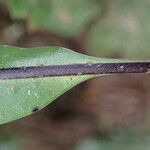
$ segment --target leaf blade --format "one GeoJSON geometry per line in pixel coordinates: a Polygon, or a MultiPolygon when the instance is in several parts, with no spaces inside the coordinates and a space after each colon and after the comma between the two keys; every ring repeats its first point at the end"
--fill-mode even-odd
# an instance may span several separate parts
{"type": "MultiPolygon", "coordinates": [[[[77,74],[74,76],[61,76],[30,78],[12,79],[0,80],[0,124],[6,123],[26,116],[30,115],[34,112],[43,108],[53,101],[58,97],[73,87],[82,82],[97,76],[97,74],[93,75],[83,75],[77,74]]],[[[0,45],[0,69],[4,69],[20,67],[45,66],[60,65],[81,64],[85,64],[90,65],[96,63],[108,63],[106,64],[117,63],[130,62],[132,61],[97,58],[81,54],[64,48],[56,47],[52,47],[30,48],[20,48],[0,45]]]]}
{"type": "MultiPolygon", "coordinates": [[[[4,80],[0,80],[0,118],[0,124],[15,120],[29,115],[33,113],[34,108],[38,108],[39,110],[43,108],[50,103],[55,99],[76,85],[94,76],[90,75],[87,75],[85,76],[74,76],[58,77],[36,78],[24,79],[4,80]]],[[[89,60],[95,62],[99,61],[92,58],[87,59],[85,55],[81,56],[79,54],[69,50],[62,48],[50,47],[52,48],[36,48],[26,49],[8,46],[0,45],[0,68],[7,68],[32,66],[47,65],[63,64],[78,63],[85,63],[89,60]]]]}

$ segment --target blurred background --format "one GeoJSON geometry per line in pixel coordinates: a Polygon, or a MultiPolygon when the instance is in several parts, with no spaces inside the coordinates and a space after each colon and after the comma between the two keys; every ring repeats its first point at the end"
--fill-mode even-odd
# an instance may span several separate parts
{"type": "MultiPolygon", "coordinates": [[[[0,126],[0,150],[78,150],[144,150],[150,150],[150,79],[148,74],[146,75],[121,75],[109,76],[88,81],[79,85],[59,98],[43,110],[33,115],[11,123],[0,126]]],[[[30,47],[49,46],[53,45],[66,47],[82,53],[99,57],[116,58],[127,58],[145,60],[150,60],[150,1],[148,0],[58,0],[0,0],[0,44],[5,44],[23,47],[30,47]]]]}

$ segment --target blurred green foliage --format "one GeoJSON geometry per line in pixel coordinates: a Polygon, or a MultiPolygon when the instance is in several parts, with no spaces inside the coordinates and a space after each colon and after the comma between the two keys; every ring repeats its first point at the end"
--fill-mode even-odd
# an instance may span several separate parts
{"type": "Polygon", "coordinates": [[[29,28],[34,30],[38,29],[43,30],[47,30],[62,36],[63,37],[75,37],[85,30],[88,24],[95,18],[98,20],[94,23],[86,33],[87,37],[85,37],[87,47],[91,52],[104,57],[112,57],[115,53],[116,57],[131,58],[150,59],[150,49],[149,51],[150,43],[150,23],[149,19],[150,9],[150,0],[144,0],[105,0],[69,0],[0,0],[7,5],[10,11],[11,16],[15,19],[27,19],[29,28]],[[96,16],[101,16],[97,19],[96,16]]]}
{"type": "Polygon", "coordinates": [[[12,17],[16,19],[23,18],[28,18],[29,27],[34,28],[48,29],[53,32],[58,33],[64,36],[71,37],[77,35],[85,26],[90,20],[93,16],[94,16],[99,12],[101,7],[100,6],[99,2],[96,0],[45,0],[0,0],[7,4],[10,10],[11,14],[12,17]]]}
{"type": "Polygon", "coordinates": [[[80,143],[75,149],[76,150],[149,150],[150,148],[150,136],[143,133],[139,133],[138,131],[135,131],[131,129],[127,130],[126,130],[116,133],[118,134],[113,135],[111,139],[107,140],[109,139],[104,140],[106,139],[100,140],[102,139],[89,139],[80,143]]]}
{"type": "Polygon", "coordinates": [[[13,131],[3,131],[2,133],[1,131],[0,138],[0,150],[23,150],[22,139],[15,135],[17,134],[13,133],[11,132],[13,131]]]}
{"type": "Polygon", "coordinates": [[[88,37],[88,41],[89,49],[93,50],[98,54],[110,55],[111,53],[118,52],[122,57],[133,58],[150,58],[150,21],[149,17],[150,13],[150,1],[148,0],[116,0],[110,1],[112,0],[106,0],[107,2],[104,15],[95,26],[95,27],[92,28],[88,37]]]}

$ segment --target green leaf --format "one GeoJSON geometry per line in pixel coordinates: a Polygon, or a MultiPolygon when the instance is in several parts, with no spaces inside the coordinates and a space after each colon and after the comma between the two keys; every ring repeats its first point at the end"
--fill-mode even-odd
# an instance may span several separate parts
{"type": "MultiPolygon", "coordinates": [[[[92,64],[98,63],[107,65],[111,63],[123,63],[123,60],[118,60],[98,58],[93,57],[85,55],[63,48],[58,47],[24,48],[20,48],[8,46],[0,46],[0,106],[0,124],[2,124],[14,120],[27,116],[38,110],[42,109],[58,97],[73,87],[80,83],[93,77],[97,77],[97,74],[80,74],[82,73],[72,75],[71,73],[66,75],[56,76],[58,75],[42,77],[42,73],[40,76],[25,78],[23,76],[19,78],[8,78],[12,76],[17,73],[17,71],[11,72],[11,69],[21,68],[24,73],[29,73],[25,68],[35,67],[44,68],[44,66],[55,66],[60,65],[58,66],[66,65],[64,66],[71,65],[83,64],[89,68],[92,64]]],[[[129,71],[137,71],[147,72],[149,70],[142,70],[139,68],[139,64],[135,67],[133,62],[132,64],[133,70],[131,70],[131,67],[129,63],[129,71]]],[[[118,70],[118,71],[123,72],[122,64],[118,70]]],[[[112,68],[108,66],[109,67],[103,68],[109,71],[112,68]]],[[[61,67],[58,72],[59,73],[65,70],[61,69],[61,67]]],[[[127,65],[124,70],[128,71],[127,65]]]]}
{"type": "MultiPolygon", "coordinates": [[[[62,94],[74,86],[81,82],[91,78],[91,75],[87,75],[85,76],[74,76],[54,77],[36,78],[5,80],[0,80],[0,124],[8,122],[31,114],[34,109],[41,109],[47,105],[62,94]]],[[[75,52],[62,48],[53,47],[49,48],[35,48],[27,49],[5,46],[0,46],[0,68],[9,68],[27,66],[53,65],[73,64],[76,63],[101,62],[103,59],[99,61],[99,59],[94,58],[79,54],[75,52]]]]}
{"type": "Polygon", "coordinates": [[[88,0],[56,0],[58,1],[52,0],[23,0],[0,0],[5,3],[6,3],[8,7],[10,10],[11,14],[14,19],[19,19],[26,18],[28,21],[30,28],[34,29],[36,28],[40,28],[53,31],[54,32],[60,34],[64,36],[71,37],[77,35],[85,27],[87,23],[89,23],[92,18],[96,16],[101,9],[101,7],[100,2],[88,0]]]}

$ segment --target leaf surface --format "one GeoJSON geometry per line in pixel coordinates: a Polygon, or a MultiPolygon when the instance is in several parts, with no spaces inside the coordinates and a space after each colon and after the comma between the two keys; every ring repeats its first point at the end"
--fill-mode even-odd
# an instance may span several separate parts
{"type": "MultiPolygon", "coordinates": [[[[97,58],[85,55],[69,50],[65,48],[57,47],[52,47],[30,48],[20,48],[8,46],[0,46],[0,124],[6,123],[29,115],[33,113],[38,110],[42,109],[58,97],[73,87],[80,83],[98,75],[94,74],[79,74],[75,74],[74,76],[70,74],[59,76],[45,76],[47,77],[40,76],[36,77],[24,78],[25,77],[19,78],[7,79],[7,75],[4,69],[8,69],[9,70],[15,68],[21,68],[26,72],[26,68],[33,67],[39,67],[41,68],[45,66],[53,66],[60,65],[58,66],[66,65],[64,66],[71,65],[77,65],[84,64],[90,67],[93,64],[107,64],[120,62],[120,63],[125,61],[121,60],[115,60],[111,59],[97,58]],[[2,73],[5,73],[6,79],[2,79],[1,76],[2,73]]],[[[15,74],[17,72],[13,72],[9,75],[15,74]]],[[[140,69],[138,64],[136,69],[140,69]]],[[[64,69],[60,69],[60,73],[64,69]]],[[[75,69],[71,69],[71,71],[75,69]]]]}
{"type": "MultiPolygon", "coordinates": [[[[32,114],[35,110],[39,109],[40,110],[62,94],[67,91],[74,86],[94,76],[88,75],[83,76],[79,75],[77,76],[66,76],[56,77],[32,78],[20,79],[4,80],[0,80],[0,124],[2,124],[32,114]]],[[[91,57],[74,52],[64,48],[55,47],[39,48],[30,48],[26,49],[7,46],[0,46],[0,68],[7,68],[37,66],[45,65],[43,66],[52,65],[74,64],[83,63],[93,63],[102,62],[108,60],[91,57]]]]}

